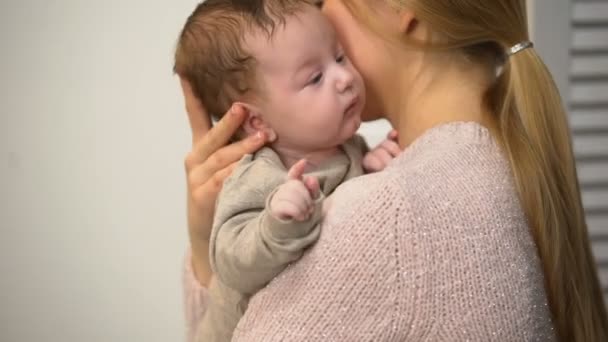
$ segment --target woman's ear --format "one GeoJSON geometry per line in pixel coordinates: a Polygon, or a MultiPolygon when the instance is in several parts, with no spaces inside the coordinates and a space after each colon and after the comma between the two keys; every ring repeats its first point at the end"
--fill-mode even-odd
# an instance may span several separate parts
{"type": "Polygon", "coordinates": [[[251,104],[239,102],[234,104],[240,106],[244,108],[248,115],[246,119],[243,124],[243,128],[247,136],[253,135],[260,131],[265,132],[269,142],[275,141],[277,137],[276,133],[264,119],[261,114],[261,110],[256,106],[251,104]]]}

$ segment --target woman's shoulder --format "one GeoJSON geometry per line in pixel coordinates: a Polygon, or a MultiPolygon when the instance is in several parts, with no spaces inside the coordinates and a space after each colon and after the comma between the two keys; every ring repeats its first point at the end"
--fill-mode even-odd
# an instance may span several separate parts
{"type": "Polygon", "coordinates": [[[419,139],[394,160],[384,171],[355,178],[341,185],[331,197],[331,208],[328,212],[330,220],[341,221],[345,218],[361,215],[378,216],[378,212],[368,212],[375,207],[374,202],[382,204],[382,212],[399,211],[401,216],[414,216],[419,221],[433,218],[437,215],[457,215],[459,211],[465,211],[477,207],[503,210],[507,208],[518,211],[518,200],[508,162],[497,145],[486,130],[477,124],[469,123],[459,123],[436,128],[419,139]]]}
{"type": "MultiPolygon", "coordinates": [[[[490,320],[484,327],[490,332],[501,327],[508,327],[503,336],[521,339],[537,334],[551,336],[551,326],[543,284],[543,276],[535,245],[518,198],[508,161],[493,140],[475,127],[465,126],[458,139],[431,140],[417,144],[412,151],[406,151],[381,173],[358,178],[346,184],[337,192],[325,226],[318,250],[313,250],[314,255],[329,250],[334,253],[347,245],[358,244],[357,253],[373,255],[384,265],[392,265],[397,277],[396,288],[402,283],[425,292],[405,292],[396,297],[405,308],[415,301],[420,301],[415,313],[417,317],[437,321],[448,335],[459,329],[475,331],[478,320],[490,320]],[[476,133],[476,138],[467,140],[467,133],[476,133]],[[437,313],[445,313],[444,319],[435,319],[437,313]],[[518,320],[524,314],[530,316],[528,321],[518,320]],[[510,297],[516,294],[521,297],[515,303],[510,297]],[[489,309],[483,312],[479,309],[489,304],[489,309]]],[[[434,139],[441,139],[443,134],[434,134],[434,139]]],[[[377,271],[379,265],[369,270],[377,271]]]]}
{"type": "Polygon", "coordinates": [[[366,211],[378,204],[382,202],[381,206],[386,213],[395,209],[393,201],[400,197],[399,190],[394,181],[395,175],[384,171],[379,173],[368,174],[351,179],[343,183],[330,195],[326,201],[325,209],[326,213],[325,220],[329,223],[336,222],[341,222],[346,219],[353,218],[357,215],[362,214],[367,216],[366,211]]]}
{"type": "Polygon", "coordinates": [[[416,141],[391,164],[390,168],[406,202],[410,202],[420,218],[423,211],[430,216],[441,214],[449,214],[449,209],[459,211],[478,206],[483,207],[496,207],[518,209],[517,196],[509,163],[499,146],[492,137],[487,129],[475,123],[453,123],[434,128],[416,141]]]}

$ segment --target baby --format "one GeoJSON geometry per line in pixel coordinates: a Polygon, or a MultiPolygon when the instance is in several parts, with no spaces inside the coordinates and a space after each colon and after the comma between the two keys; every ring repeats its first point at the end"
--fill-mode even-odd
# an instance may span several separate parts
{"type": "Polygon", "coordinates": [[[211,301],[199,328],[199,338],[203,341],[230,341],[233,331],[246,308],[249,298],[267,284],[291,263],[301,257],[305,249],[315,242],[319,236],[324,199],[346,180],[363,174],[382,170],[399,149],[393,136],[370,153],[357,133],[366,96],[362,78],[345,56],[331,25],[312,0],[207,0],[199,5],[188,19],[178,41],[175,59],[175,71],[189,82],[215,120],[235,103],[244,107],[250,115],[243,125],[239,138],[264,130],[270,141],[268,146],[242,159],[233,173],[225,182],[218,199],[210,244],[210,259],[215,276],[210,287],[211,301]]]}

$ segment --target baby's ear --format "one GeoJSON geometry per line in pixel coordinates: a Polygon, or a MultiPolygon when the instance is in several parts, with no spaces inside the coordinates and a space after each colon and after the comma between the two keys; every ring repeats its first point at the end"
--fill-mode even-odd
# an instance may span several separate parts
{"type": "Polygon", "coordinates": [[[248,103],[239,102],[234,104],[244,108],[248,116],[247,117],[243,124],[243,128],[247,136],[253,135],[260,131],[265,132],[268,138],[268,142],[273,142],[276,138],[276,134],[269,124],[265,121],[263,117],[260,109],[256,106],[248,103]]]}

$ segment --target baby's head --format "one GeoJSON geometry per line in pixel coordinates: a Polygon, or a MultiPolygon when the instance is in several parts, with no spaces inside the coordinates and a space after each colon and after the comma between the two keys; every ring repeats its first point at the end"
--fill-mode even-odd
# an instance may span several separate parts
{"type": "Polygon", "coordinates": [[[175,58],[175,72],[190,82],[195,93],[202,101],[213,118],[218,119],[236,102],[244,106],[250,114],[242,128],[247,135],[263,129],[276,139],[274,143],[295,150],[315,150],[339,145],[355,133],[360,123],[360,114],[366,98],[362,78],[346,58],[331,25],[311,0],[207,0],[199,5],[188,19],[178,41],[175,58]]]}

